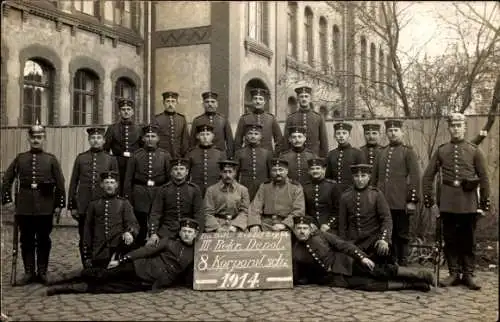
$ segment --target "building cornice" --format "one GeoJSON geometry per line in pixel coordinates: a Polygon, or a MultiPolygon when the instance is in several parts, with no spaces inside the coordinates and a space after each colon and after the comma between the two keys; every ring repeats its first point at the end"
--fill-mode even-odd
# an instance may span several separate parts
{"type": "Polygon", "coordinates": [[[303,73],[311,77],[311,78],[320,80],[334,86],[339,86],[339,77],[332,75],[328,74],[324,71],[320,71],[315,69],[309,65],[305,63],[300,62],[289,56],[287,56],[286,60],[286,64],[287,68],[290,68],[303,73]]]}

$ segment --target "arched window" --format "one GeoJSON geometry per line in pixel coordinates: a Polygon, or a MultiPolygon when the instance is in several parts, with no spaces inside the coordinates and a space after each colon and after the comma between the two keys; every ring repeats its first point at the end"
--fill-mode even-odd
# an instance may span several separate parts
{"type": "Polygon", "coordinates": [[[53,67],[41,60],[37,59],[31,59],[26,61],[24,66],[23,81],[23,100],[22,121],[23,125],[28,125],[35,124],[37,119],[42,124],[54,124],[53,97],[53,82],[54,72],[53,67]]]}
{"type": "Polygon", "coordinates": [[[333,54],[333,63],[334,67],[337,72],[340,71],[340,65],[341,61],[340,56],[341,56],[340,49],[340,31],[337,25],[333,25],[333,36],[332,40],[333,54]]]}
{"type": "Polygon", "coordinates": [[[305,10],[304,28],[305,28],[304,32],[305,38],[306,49],[304,53],[304,61],[306,61],[309,65],[313,66],[314,60],[313,34],[313,14],[312,10],[308,7],[306,7],[305,10]]]}
{"type": "Polygon", "coordinates": [[[367,74],[367,42],[365,36],[361,36],[360,53],[360,68],[362,80],[363,84],[366,84],[367,74]]]}
{"type": "Polygon", "coordinates": [[[86,69],[78,69],[73,80],[73,100],[72,121],[73,125],[89,125],[94,123],[98,123],[98,87],[99,79],[95,73],[86,69]]]}
{"type": "MultiPolygon", "coordinates": [[[[114,113],[115,120],[117,120],[119,115],[118,111],[119,111],[118,103],[120,99],[125,98],[130,99],[135,102],[136,98],[136,85],[132,81],[125,77],[121,77],[116,81],[114,91],[114,104],[116,113],[114,113]]],[[[138,117],[138,113],[136,113],[135,116],[138,117]]]]}
{"type": "Polygon", "coordinates": [[[320,52],[320,57],[322,70],[326,72],[328,70],[327,41],[327,22],[325,18],[321,17],[319,21],[319,30],[320,52]]]}
{"type": "Polygon", "coordinates": [[[379,90],[382,92],[384,92],[385,72],[385,60],[384,53],[382,49],[379,49],[379,90]]]}
{"type": "Polygon", "coordinates": [[[288,49],[287,54],[297,59],[297,2],[288,2],[288,26],[287,30],[288,44],[288,49]]]}
{"type": "Polygon", "coordinates": [[[249,38],[269,46],[268,38],[268,34],[269,8],[268,9],[269,3],[262,1],[249,1],[247,5],[248,23],[247,22],[248,30],[248,34],[249,38]]]}
{"type": "Polygon", "coordinates": [[[372,83],[372,86],[376,80],[376,75],[377,77],[376,70],[376,51],[375,44],[373,43],[371,43],[370,48],[370,79],[372,83]]]}

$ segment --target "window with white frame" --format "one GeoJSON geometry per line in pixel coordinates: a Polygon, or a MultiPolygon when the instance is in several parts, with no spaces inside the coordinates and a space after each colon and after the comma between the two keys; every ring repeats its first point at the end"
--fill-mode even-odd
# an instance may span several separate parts
{"type": "Polygon", "coordinates": [[[248,31],[248,37],[262,44],[269,45],[268,40],[268,22],[269,8],[268,10],[269,3],[262,1],[250,1],[247,6],[248,22],[247,21],[248,31]]]}

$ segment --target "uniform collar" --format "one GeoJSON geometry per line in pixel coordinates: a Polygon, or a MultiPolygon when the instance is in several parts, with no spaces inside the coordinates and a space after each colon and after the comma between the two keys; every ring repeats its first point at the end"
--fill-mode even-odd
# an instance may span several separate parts
{"type": "Polygon", "coordinates": [[[157,147],[151,147],[145,146],[144,149],[148,152],[152,152],[156,151],[157,147]]]}
{"type": "Polygon", "coordinates": [[[90,148],[90,151],[93,153],[98,153],[103,151],[103,148],[90,148]]]}
{"type": "Polygon", "coordinates": [[[227,185],[221,180],[219,182],[219,187],[222,192],[233,192],[235,189],[235,183],[234,181],[231,183],[227,185]]]}
{"type": "Polygon", "coordinates": [[[117,197],[117,193],[111,194],[112,195],[108,194],[105,193],[103,196],[103,199],[113,199],[117,197]]]}
{"type": "Polygon", "coordinates": [[[303,113],[307,113],[311,111],[311,107],[310,106],[306,107],[299,106],[298,111],[302,112],[303,113]]]}
{"type": "Polygon", "coordinates": [[[369,148],[374,148],[379,146],[379,144],[378,143],[374,144],[368,144],[367,142],[366,146],[369,148]]]}
{"type": "Polygon", "coordinates": [[[204,146],[205,145],[198,144],[198,147],[201,149],[209,149],[213,147],[214,146],[213,142],[212,144],[204,146]]]}
{"type": "Polygon", "coordinates": [[[277,183],[273,180],[272,179],[272,184],[275,186],[281,186],[279,187],[286,185],[288,183],[289,179],[288,177],[286,178],[282,181],[282,183],[277,184],[279,183],[277,183]]]}
{"type": "Polygon", "coordinates": [[[211,117],[209,116],[214,116],[218,113],[216,112],[210,112],[206,111],[205,114],[206,116],[211,117]]]}
{"type": "Polygon", "coordinates": [[[133,123],[134,122],[130,119],[124,120],[126,119],[123,119],[119,122],[123,125],[132,125],[133,123]]]}
{"type": "Polygon", "coordinates": [[[177,113],[176,112],[176,111],[171,112],[167,111],[164,111],[165,115],[171,116],[177,113]]]}
{"type": "Polygon", "coordinates": [[[364,188],[360,189],[357,188],[353,185],[355,191],[360,192],[362,192],[366,190],[369,186],[370,185],[365,186],[364,188]]]}
{"type": "Polygon", "coordinates": [[[303,147],[292,147],[292,150],[297,153],[300,153],[304,151],[305,150],[305,146],[301,146],[303,147]]]}
{"type": "Polygon", "coordinates": [[[261,109],[253,108],[253,113],[256,114],[263,114],[265,111],[265,109],[261,109]]]}
{"type": "Polygon", "coordinates": [[[339,143],[338,148],[341,150],[343,150],[351,147],[351,144],[349,143],[345,143],[341,145],[339,143]]]}
{"type": "Polygon", "coordinates": [[[454,144],[461,143],[465,141],[465,139],[455,139],[453,138],[449,141],[454,144]]]}
{"type": "Polygon", "coordinates": [[[318,184],[322,183],[325,179],[324,177],[321,179],[311,179],[311,182],[314,184],[318,184]]]}
{"type": "Polygon", "coordinates": [[[388,143],[390,144],[388,145],[393,146],[398,146],[402,145],[402,141],[392,141],[388,143]]]}
{"type": "Polygon", "coordinates": [[[185,184],[187,181],[186,179],[182,180],[184,181],[178,182],[175,180],[171,180],[171,182],[177,186],[181,186],[185,184]]]}
{"type": "Polygon", "coordinates": [[[43,149],[35,148],[31,148],[30,151],[32,154],[38,154],[43,152],[43,149]]]}

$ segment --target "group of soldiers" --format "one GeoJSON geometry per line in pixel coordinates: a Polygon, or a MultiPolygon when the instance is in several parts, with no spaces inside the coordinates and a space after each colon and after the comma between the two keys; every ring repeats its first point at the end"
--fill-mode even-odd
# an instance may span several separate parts
{"type": "Polygon", "coordinates": [[[15,220],[20,231],[21,250],[25,275],[19,284],[48,283],[47,270],[51,246],[52,214],[58,216],[65,206],[78,223],[83,282],[53,289],[50,294],[65,292],[100,292],[160,289],[192,276],[193,243],[200,232],[276,231],[293,230],[294,283],[316,283],[366,290],[410,289],[427,290],[434,284],[432,273],[407,269],[410,215],[415,213],[422,193],[425,207],[434,206],[433,182],[437,171],[441,172],[439,204],[443,220],[445,253],[451,275],[440,284],[444,286],[463,284],[472,289],[481,288],[473,278],[475,244],[474,231],[478,215],[489,211],[489,186],[485,157],[479,148],[465,140],[465,116],[454,112],[448,121],[451,140],[437,149],[422,177],[415,151],[403,142],[403,120],[385,121],[385,133],[389,141],[387,146],[380,146],[381,124],[367,123],[363,125],[367,145],[357,149],[349,143],[352,124],[340,122],[334,124],[334,135],[338,147],[328,152],[328,139],[324,119],[311,106],[311,87],[300,87],[296,90],[299,109],[286,118],[284,136],[274,115],[263,110],[269,95],[267,90],[258,88],[251,90],[253,110],[240,117],[234,138],[227,118],[217,112],[217,92],[204,92],[202,96],[205,113],[195,118],[189,134],[186,117],[176,111],[179,93],[168,91],[163,93],[164,112],[155,116],[150,125],[142,126],[134,122],[134,103],[126,98],[119,102],[120,120],[106,129],[97,127],[87,129],[90,149],[79,154],[74,163],[66,202],[64,179],[59,162],[54,155],[43,151],[45,128],[38,124],[31,127],[29,133],[30,150],[17,156],[5,173],[2,184],[3,205],[12,203],[12,185],[17,177],[15,220]]]}

